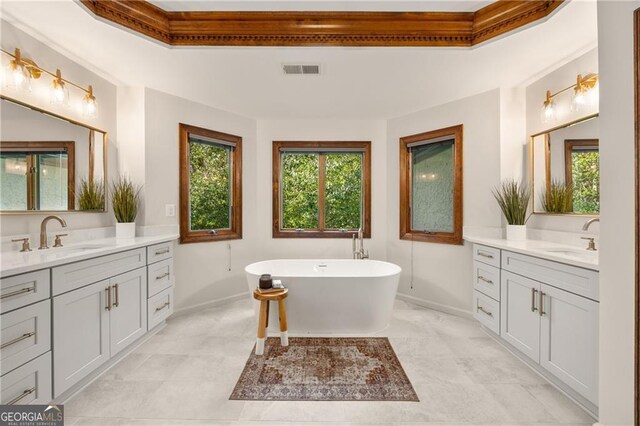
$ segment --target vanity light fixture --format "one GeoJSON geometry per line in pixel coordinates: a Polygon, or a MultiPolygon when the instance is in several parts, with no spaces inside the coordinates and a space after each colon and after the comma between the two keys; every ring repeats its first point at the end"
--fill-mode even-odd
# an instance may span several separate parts
{"type": "Polygon", "coordinates": [[[31,91],[31,80],[39,79],[42,74],[48,74],[52,79],[50,93],[50,99],[51,103],[61,105],[68,105],[70,100],[69,87],[72,86],[82,91],[84,96],[81,100],[82,111],[83,115],[92,118],[97,116],[97,102],[91,84],[87,89],[67,79],[63,78],[60,69],[53,73],[37,65],[33,60],[23,57],[19,48],[15,48],[14,54],[1,48],[0,52],[6,55],[10,58],[8,64],[5,66],[3,78],[7,87],[23,90],[31,91]]]}
{"type": "Polygon", "coordinates": [[[572,111],[579,111],[586,106],[591,105],[596,105],[598,102],[598,74],[590,73],[583,77],[582,74],[577,74],[576,83],[555,93],[547,91],[543,105],[541,115],[541,122],[548,123],[558,119],[558,106],[554,99],[563,93],[573,89],[571,108],[572,111]]]}

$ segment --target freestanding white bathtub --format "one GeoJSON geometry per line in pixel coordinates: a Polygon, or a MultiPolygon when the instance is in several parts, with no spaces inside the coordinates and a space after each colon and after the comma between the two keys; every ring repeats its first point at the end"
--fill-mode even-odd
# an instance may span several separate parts
{"type": "MultiPolygon", "coordinates": [[[[397,290],[401,268],[395,264],[374,260],[319,260],[297,259],[295,260],[270,260],[250,264],[245,268],[249,289],[252,295],[262,274],[271,274],[274,279],[280,279],[289,290],[286,305],[289,332],[297,334],[348,334],[376,332],[386,327],[389,322],[397,290]]],[[[269,330],[278,330],[278,318],[277,309],[270,309],[269,330]]],[[[258,310],[258,301],[254,305],[257,318],[258,310]]]]}

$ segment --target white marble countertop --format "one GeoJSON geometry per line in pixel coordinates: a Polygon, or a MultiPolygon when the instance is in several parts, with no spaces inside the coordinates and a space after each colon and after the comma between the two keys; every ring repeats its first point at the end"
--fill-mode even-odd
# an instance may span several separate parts
{"type": "Polygon", "coordinates": [[[114,237],[88,240],[82,243],[69,244],[59,248],[51,248],[44,250],[34,249],[30,252],[0,252],[0,276],[4,277],[52,267],[96,257],[173,240],[180,238],[176,233],[151,236],[144,236],[123,240],[118,240],[114,237]]]}
{"type": "Polygon", "coordinates": [[[472,235],[465,235],[464,238],[467,241],[536,257],[592,270],[599,271],[599,260],[598,251],[586,251],[586,240],[584,250],[575,246],[553,242],[529,239],[522,241],[513,241],[500,238],[495,238],[472,235]]]}

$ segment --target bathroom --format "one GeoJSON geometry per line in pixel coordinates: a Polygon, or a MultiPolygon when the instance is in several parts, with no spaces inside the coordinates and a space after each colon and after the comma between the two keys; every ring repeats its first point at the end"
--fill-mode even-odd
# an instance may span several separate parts
{"type": "MultiPolygon", "coordinates": [[[[48,72],[30,78],[30,90],[2,84],[2,142],[72,140],[54,135],[61,122],[79,131],[75,149],[76,193],[85,175],[109,185],[104,211],[1,211],[1,296],[20,289],[14,278],[38,272],[44,281],[42,296],[2,307],[2,405],[31,389],[17,373],[37,364],[41,387],[13,404],[60,404],[67,424],[361,423],[366,424],[632,424],[637,421],[634,391],[636,243],[634,121],[636,126],[634,51],[638,1],[548,1],[546,15],[473,46],[353,45],[346,36],[342,44],[171,45],[107,16],[110,5],[128,7],[124,2],[56,1],[8,1],[1,4],[2,73],[17,53],[48,72]],[[373,261],[397,266],[397,289],[384,298],[390,312],[380,317],[385,327],[308,331],[302,325],[311,307],[321,320],[346,298],[360,307],[377,310],[369,290],[357,291],[346,282],[333,286],[333,299],[324,300],[327,290],[302,300],[293,275],[263,268],[289,288],[286,304],[290,349],[300,337],[387,338],[410,399],[290,397],[231,398],[247,367],[263,361],[254,351],[259,313],[245,267],[278,259],[314,260],[314,267],[348,260],[373,274],[373,261]],[[593,307],[585,342],[569,341],[579,352],[558,361],[584,365],[589,379],[578,384],[541,364],[540,346],[535,356],[500,324],[507,299],[480,287],[478,267],[505,277],[512,274],[556,288],[544,279],[513,271],[504,263],[509,253],[572,268],[593,286],[588,289],[563,289],[593,307]],[[284,154],[313,141],[318,160],[350,144],[361,160],[360,224],[322,238],[283,224],[279,198],[284,154]],[[462,125],[451,151],[460,150],[449,192],[451,230],[444,239],[411,228],[406,155],[414,142],[437,137],[424,134],[462,125]],[[539,190],[555,176],[554,149],[548,150],[552,167],[545,162],[544,135],[595,125],[598,133],[568,139],[599,139],[599,212],[544,215],[539,190]],[[192,232],[188,225],[189,169],[184,148],[192,135],[213,139],[236,156],[230,174],[230,229],[192,232]],[[525,242],[505,240],[506,220],[493,194],[509,178],[533,184],[525,242]],[[120,176],[140,187],[134,238],[117,238],[111,193],[120,176]],[[56,303],[95,286],[103,334],[77,339],[78,318],[56,303]],[[122,273],[137,283],[138,325],[125,323],[122,336],[113,336],[119,305],[128,301],[122,273]],[[34,327],[30,319],[16,329],[11,321],[34,306],[42,306],[50,331],[43,340],[31,336],[13,345],[3,346],[34,327]],[[580,108],[571,108],[577,75],[597,74],[598,97],[580,108]],[[76,264],[131,253],[130,266],[104,265],[95,278],[73,269],[76,264]],[[59,106],[49,94],[59,69],[69,101],[59,106]],[[283,65],[319,65],[317,75],[285,75],[283,65]],[[363,260],[355,260],[353,235],[362,227],[363,260]],[[546,119],[542,108],[549,90],[557,110],[546,119]],[[47,249],[39,250],[43,220],[51,214],[63,219],[44,222],[47,249]],[[97,112],[82,110],[88,95],[95,96],[97,112]],[[503,263],[482,256],[483,246],[495,251],[503,263]],[[19,115],[28,113],[41,124],[24,125],[19,115]],[[89,357],[84,368],[71,365],[76,355],[89,357]],[[31,252],[21,252],[23,241],[28,236],[31,252]],[[84,340],[95,345],[82,354],[84,340]],[[162,277],[152,290],[151,276],[162,277]]],[[[364,2],[349,6],[337,1],[317,1],[301,7],[307,13],[345,11],[474,12],[494,2],[364,2]]],[[[294,11],[290,2],[147,2],[165,10],[294,11]]],[[[542,324],[553,293],[534,287],[524,306],[542,324]]],[[[276,302],[271,302],[266,350],[282,350],[276,302]]],[[[69,190],[71,210],[80,210],[69,190]]]]}

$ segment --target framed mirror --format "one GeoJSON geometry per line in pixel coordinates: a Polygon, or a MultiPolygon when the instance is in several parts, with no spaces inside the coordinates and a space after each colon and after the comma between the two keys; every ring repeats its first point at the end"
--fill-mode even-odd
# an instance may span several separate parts
{"type": "Polygon", "coordinates": [[[599,133],[598,124],[598,113],[564,125],[530,136],[530,160],[533,212],[539,214],[599,215],[600,205],[599,133]]]}
{"type": "Polygon", "coordinates": [[[32,213],[81,211],[86,212],[104,212],[106,204],[107,160],[107,134],[103,131],[4,96],[0,96],[0,213],[32,213]]]}

